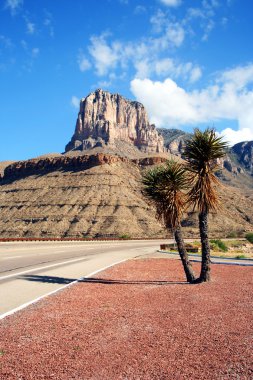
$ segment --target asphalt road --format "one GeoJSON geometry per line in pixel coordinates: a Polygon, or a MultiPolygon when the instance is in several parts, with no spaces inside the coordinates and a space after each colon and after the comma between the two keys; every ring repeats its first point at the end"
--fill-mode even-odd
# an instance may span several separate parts
{"type": "Polygon", "coordinates": [[[78,279],[122,260],[131,258],[156,252],[160,244],[164,241],[139,241],[73,242],[36,242],[0,243],[0,318],[15,309],[21,307],[25,304],[54,291],[78,279]]]}
{"type": "MultiPolygon", "coordinates": [[[[54,292],[82,277],[88,276],[93,273],[120,261],[141,256],[155,253],[164,241],[126,241],[84,242],[18,242],[0,243],[0,319],[10,312],[27,304],[38,298],[50,293],[54,292]]],[[[211,261],[216,264],[239,265],[253,265],[253,261],[231,260],[215,259],[211,261]]],[[[173,258],[178,258],[178,254],[175,255],[163,253],[162,255],[173,258]]],[[[199,261],[200,257],[189,256],[191,259],[199,261]]],[[[166,239],[166,243],[173,242],[166,239]]]]}

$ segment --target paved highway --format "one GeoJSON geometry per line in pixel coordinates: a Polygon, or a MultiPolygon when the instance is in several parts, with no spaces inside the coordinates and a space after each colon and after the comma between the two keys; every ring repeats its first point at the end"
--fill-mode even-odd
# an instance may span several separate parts
{"type": "Polygon", "coordinates": [[[160,244],[164,241],[134,241],[78,242],[20,242],[0,243],[0,317],[24,304],[28,303],[37,298],[54,291],[77,279],[88,275],[93,272],[123,260],[156,252],[160,244]]]}

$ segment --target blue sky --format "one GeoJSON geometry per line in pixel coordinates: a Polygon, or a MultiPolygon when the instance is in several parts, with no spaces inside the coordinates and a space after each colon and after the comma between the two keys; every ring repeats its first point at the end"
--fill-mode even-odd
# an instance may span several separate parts
{"type": "Polygon", "coordinates": [[[74,131],[78,108],[79,100],[98,88],[120,93],[128,98],[142,102],[146,107],[151,121],[160,127],[175,128],[191,131],[195,127],[213,126],[232,143],[253,139],[253,54],[252,45],[253,25],[252,20],[253,2],[245,0],[97,0],[0,0],[0,125],[1,129],[0,150],[0,161],[25,159],[51,152],[63,152],[74,131]]]}

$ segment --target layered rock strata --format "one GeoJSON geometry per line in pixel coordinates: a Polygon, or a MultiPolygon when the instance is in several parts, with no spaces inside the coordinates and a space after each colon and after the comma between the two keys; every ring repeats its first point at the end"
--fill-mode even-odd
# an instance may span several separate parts
{"type": "Polygon", "coordinates": [[[47,171],[38,171],[34,174],[27,176],[19,176],[2,181],[0,188],[0,237],[98,237],[115,238],[125,235],[132,237],[163,237],[167,234],[156,219],[154,210],[148,206],[141,192],[140,185],[140,175],[138,166],[127,160],[121,160],[117,157],[97,157],[92,159],[95,165],[91,166],[89,161],[89,168],[84,166],[75,170],[63,170],[59,165],[59,170],[47,171]]]}
{"type": "MultiPolygon", "coordinates": [[[[6,168],[4,178],[0,182],[0,237],[118,237],[125,235],[132,237],[165,237],[167,233],[155,217],[155,210],[148,204],[141,191],[141,172],[149,165],[161,164],[166,159],[162,157],[145,157],[131,160],[127,158],[114,155],[97,154],[97,155],[83,155],[76,157],[57,157],[17,162],[6,168]]],[[[210,233],[214,236],[224,236],[232,231],[242,232],[252,230],[253,218],[253,199],[252,190],[248,188],[244,190],[225,185],[221,189],[221,197],[223,208],[216,214],[210,216],[210,233]]],[[[184,232],[185,236],[198,236],[198,223],[197,216],[189,215],[183,220],[184,232]]]]}
{"type": "Polygon", "coordinates": [[[112,165],[120,162],[131,163],[135,164],[141,167],[160,164],[166,161],[166,157],[147,157],[132,159],[131,160],[122,156],[99,153],[92,155],[82,155],[71,157],[67,156],[57,157],[49,157],[42,159],[34,159],[23,161],[18,161],[7,166],[4,170],[4,174],[2,178],[2,183],[8,181],[13,181],[17,179],[35,175],[43,175],[43,174],[55,171],[72,172],[80,171],[89,169],[93,167],[107,164],[112,165]]]}
{"type": "Polygon", "coordinates": [[[117,141],[124,141],[131,145],[133,145],[143,152],[164,152],[163,136],[159,135],[154,125],[149,123],[147,114],[144,107],[141,103],[134,101],[130,101],[118,94],[113,94],[99,89],[89,95],[85,98],[81,99],[80,104],[80,111],[79,111],[74,134],[71,140],[66,146],[65,150],[66,152],[74,149],[87,150],[95,147],[107,145],[114,146],[117,141]]]}

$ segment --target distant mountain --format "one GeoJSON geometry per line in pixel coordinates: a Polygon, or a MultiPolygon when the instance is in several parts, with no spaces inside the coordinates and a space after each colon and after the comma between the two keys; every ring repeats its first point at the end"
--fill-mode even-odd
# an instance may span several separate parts
{"type": "Polygon", "coordinates": [[[173,154],[177,155],[181,155],[185,141],[191,137],[191,134],[190,134],[178,129],[157,128],[157,130],[163,137],[164,141],[164,145],[167,151],[173,154]]]}
{"type": "MultiPolygon", "coordinates": [[[[127,100],[118,94],[111,94],[105,91],[98,90],[81,100],[75,131],[71,140],[67,145],[65,154],[50,154],[24,161],[0,163],[0,171],[5,173],[2,177],[0,172],[0,237],[119,237],[124,234],[133,237],[165,237],[169,234],[156,219],[154,208],[147,204],[141,190],[141,174],[148,168],[162,163],[171,156],[176,158],[181,156],[184,143],[191,135],[177,129],[157,129],[149,123],[145,109],[140,103],[127,100]]],[[[210,232],[212,236],[223,236],[235,232],[242,235],[247,231],[253,230],[253,210],[252,151],[253,142],[246,142],[235,145],[221,162],[223,169],[217,173],[224,185],[221,189],[221,202],[223,207],[219,213],[210,215],[210,232]]],[[[198,221],[195,214],[189,213],[183,221],[184,234],[189,237],[198,236],[198,221]]]]}
{"type": "MultiPolygon", "coordinates": [[[[226,156],[221,161],[222,166],[226,170],[219,174],[220,178],[227,182],[230,182],[235,185],[239,181],[239,186],[246,183],[246,186],[253,187],[253,183],[252,179],[247,176],[249,175],[253,175],[253,141],[249,142],[241,142],[237,144],[230,148],[226,156]],[[235,178],[238,176],[239,174],[239,178],[235,178]]],[[[158,132],[163,136],[164,140],[164,145],[167,151],[177,156],[181,156],[183,152],[183,148],[186,140],[190,138],[192,134],[177,129],[173,129],[157,128],[158,132]]]]}
{"type": "Polygon", "coordinates": [[[154,125],[149,123],[147,114],[145,108],[141,103],[134,101],[130,101],[118,94],[112,94],[109,92],[99,89],[80,100],[80,108],[77,119],[75,131],[70,141],[66,146],[65,151],[78,150],[84,151],[99,147],[110,147],[116,150],[119,142],[135,147],[141,151],[147,153],[158,153],[163,152],[164,148],[163,138],[158,133],[154,125]]]}
{"type": "Polygon", "coordinates": [[[231,152],[231,153],[236,155],[239,163],[244,166],[246,170],[248,170],[253,176],[253,141],[248,141],[250,142],[242,142],[238,143],[232,147],[231,152]]]}

